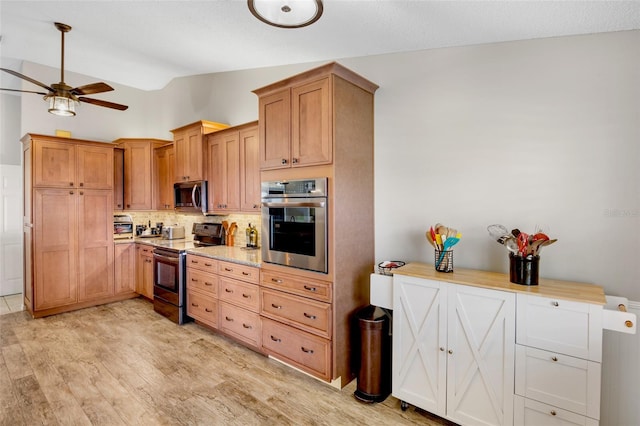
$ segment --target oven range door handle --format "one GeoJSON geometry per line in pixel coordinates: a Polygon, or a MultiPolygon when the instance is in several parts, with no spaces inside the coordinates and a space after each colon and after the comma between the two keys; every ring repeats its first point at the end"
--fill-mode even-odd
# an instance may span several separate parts
{"type": "Polygon", "coordinates": [[[283,208],[306,207],[317,207],[324,208],[327,202],[318,200],[319,201],[307,201],[301,202],[303,201],[283,202],[262,202],[262,206],[270,208],[283,208]]]}
{"type": "Polygon", "coordinates": [[[178,258],[166,256],[155,253],[152,255],[156,258],[164,260],[168,262],[177,264],[179,263],[179,259],[178,258]]]}

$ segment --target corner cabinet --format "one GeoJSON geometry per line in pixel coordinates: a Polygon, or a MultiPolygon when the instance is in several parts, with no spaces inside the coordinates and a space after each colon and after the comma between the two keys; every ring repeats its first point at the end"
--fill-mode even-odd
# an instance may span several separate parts
{"type": "Polygon", "coordinates": [[[32,134],[23,136],[24,192],[24,247],[25,305],[34,318],[82,308],[134,296],[135,293],[117,295],[114,287],[113,200],[113,148],[111,144],[32,134]]]}
{"type": "Polygon", "coordinates": [[[466,425],[513,425],[514,350],[515,336],[515,295],[507,292],[476,288],[411,277],[396,275],[394,281],[393,357],[392,376],[393,395],[403,401],[403,408],[409,403],[458,423],[466,425]]]}
{"type": "Polygon", "coordinates": [[[251,122],[214,133],[207,136],[208,167],[209,192],[208,196],[210,212],[226,214],[237,212],[255,213],[260,212],[260,171],[258,157],[258,122],[251,122]]]}
{"type": "Polygon", "coordinates": [[[174,172],[175,182],[186,182],[203,180],[207,180],[206,171],[206,162],[205,141],[204,136],[210,133],[230,127],[226,124],[202,120],[172,130],[174,142],[175,155],[174,172]]]}

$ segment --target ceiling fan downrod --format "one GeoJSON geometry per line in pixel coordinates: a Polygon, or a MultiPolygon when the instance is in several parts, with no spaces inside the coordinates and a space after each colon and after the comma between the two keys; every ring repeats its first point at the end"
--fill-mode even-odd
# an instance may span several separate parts
{"type": "Polygon", "coordinates": [[[60,69],[61,75],[60,79],[61,84],[64,84],[64,67],[65,45],[65,33],[71,31],[72,27],[63,23],[55,22],[56,27],[61,33],[61,71],[60,69]]]}

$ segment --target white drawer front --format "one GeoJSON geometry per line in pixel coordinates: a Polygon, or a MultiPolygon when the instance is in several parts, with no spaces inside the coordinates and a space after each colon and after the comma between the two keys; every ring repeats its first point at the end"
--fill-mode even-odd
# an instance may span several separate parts
{"type": "Polygon", "coordinates": [[[579,414],[598,419],[600,415],[600,387],[601,367],[599,363],[577,358],[562,354],[516,345],[516,394],[579,414]]]}
{"type": "Polygon", "coordinates": [[[577,425],[584,426],[599,426],[598,420],[580,415],[545,404],[518,396],[515,397],[514,418],[514,424],[521,426],[573,426],[577,425]]]}
{"type": "Polygon", "coordinates": [[[602,350],[602,306],[529,295],[517,294],[517,321],[516,342],[521,344],[599,362],[601,362],[602,350]]]}

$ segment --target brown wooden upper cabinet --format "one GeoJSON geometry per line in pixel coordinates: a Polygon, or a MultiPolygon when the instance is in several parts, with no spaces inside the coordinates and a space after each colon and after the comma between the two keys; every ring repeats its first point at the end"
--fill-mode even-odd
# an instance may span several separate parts
{"type": "Polygon", "coordinates": [[[156,183],[156,192],[155,205],[156,210],[172,210],[174,207],[174,195],[173,193],[175,162],[174,148],[172,143],[164,146],[154,149],[154,180],[156,183]]]}
{"type": "Polygon", "coordinates": [[[175,164],[175,182],[186,182],[203,180],[207,179],[205,172],[206,168],[205,157],[205,143],[204,136],[210,133],[218,131],[230,127],[226,124],[201,120],[170,131],[174,134],[175,164]]]}
{"type": "Polygon", "coordinates": [[[171,143],[171,141],[154,139],[119,139],[113,142],[119,147],[124,149],[124,210],[155,210],[154,201],[156,197],[156,182],[154,182],[154,148],[166,145],[171,143]]]}
{"type": "Polygon", "coordinates": [[[208,189],[209,211],[222,213],[241,212],[258,212],[260,205],[260,172],[258,158],[258,122],[251,122],[214,133],[207,136],[208,169],[208,176],[209,184],[208,189]]]}

